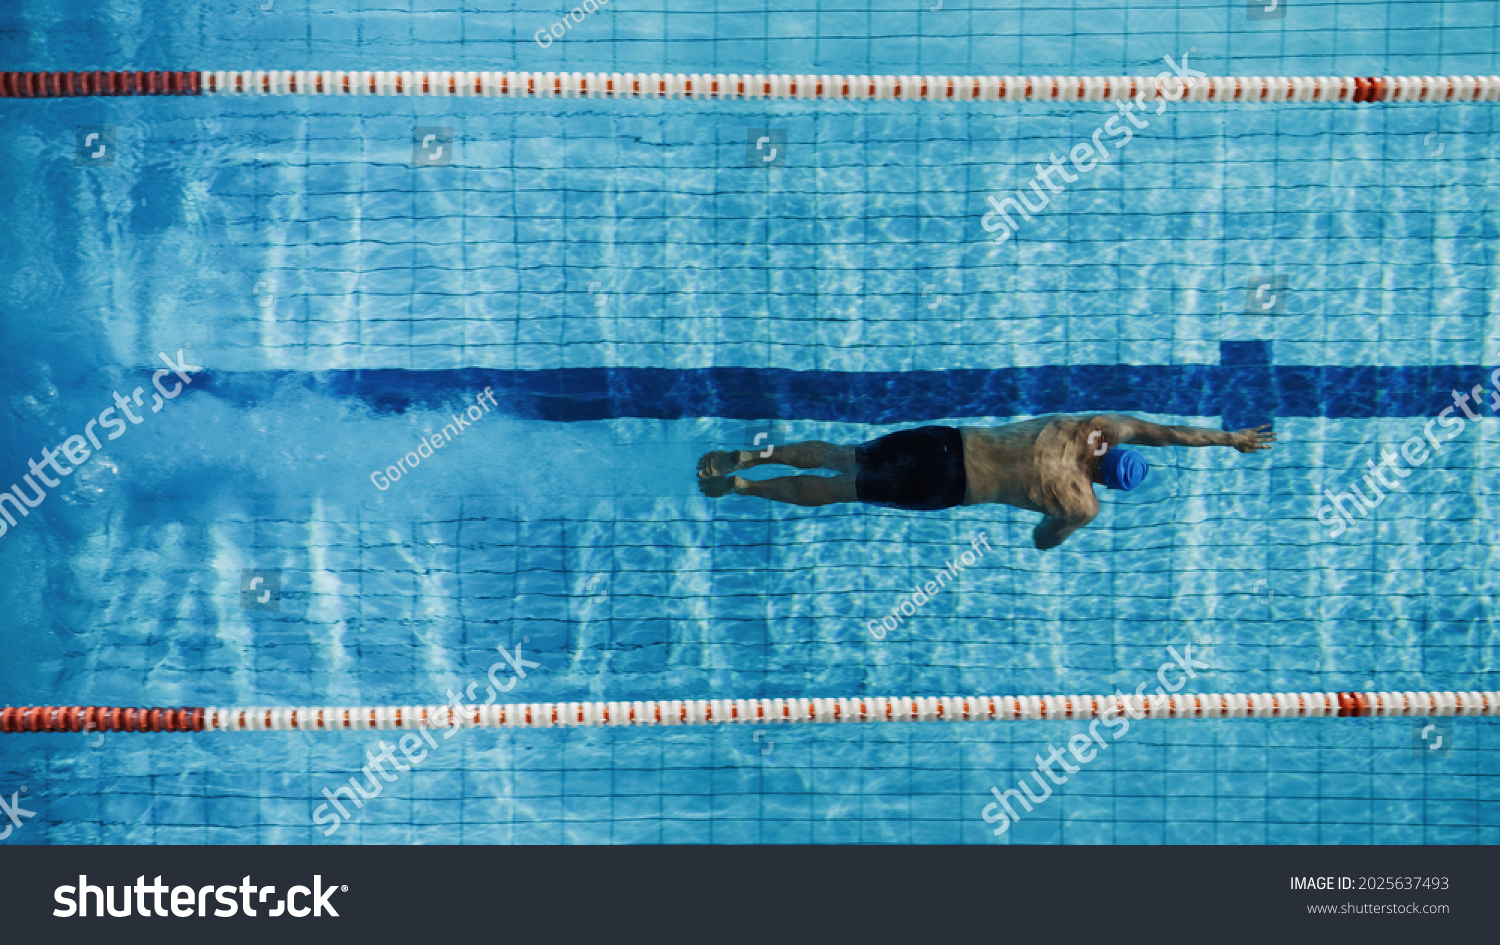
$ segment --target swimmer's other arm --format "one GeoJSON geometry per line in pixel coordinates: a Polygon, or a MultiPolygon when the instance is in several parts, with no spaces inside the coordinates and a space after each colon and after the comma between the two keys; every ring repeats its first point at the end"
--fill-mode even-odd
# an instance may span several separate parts
{"type": "Polygon", "coordinates": [[[1268,425],[1231,432],[1189,426],[1161,425],[1126,415],[1109,414],[1100,416],[1098,420],[1110,445],[1136,444],[1155,447],[1168,446],[1229,446],[1245,454],[1271,449],[1276,437],[1268,425]]]}
{"type": "Polygon", "coordinates": [[[1096,516],[1081,514],[1061,517],[1046,516],[1035,528],[1033,534],[1035,547],[1039,550],[1044,551],[1058,546],[1075,532],[1093,520],[1096,516]]]}

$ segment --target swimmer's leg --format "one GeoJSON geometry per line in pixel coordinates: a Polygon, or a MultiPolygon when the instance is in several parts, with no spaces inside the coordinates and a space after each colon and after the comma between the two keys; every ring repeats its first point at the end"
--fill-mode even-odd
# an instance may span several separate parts
{"type": "Polygon", "coordinates": [[[807,507],[815,507],[838,503],[858,501],[855,483],[856,476],[853,472],[832,477],[816,476],[789,476],[757,481],[734,476],[726,478],[732,490],[739,495],[754,496],[783,503],[807,507]]]}
{"type": "Polygon", "coordinates": [[[770,456],[763,456],[764,450],[716,451],[705,454],[699,459],[698,470],[700,478],[721,477],[742,469],[765,464],[781,464],[803,469],[829,469],[841,473],[853,473],[857,471],[854,448],[820,441],[808,441],[769,447],[770,456]]]}

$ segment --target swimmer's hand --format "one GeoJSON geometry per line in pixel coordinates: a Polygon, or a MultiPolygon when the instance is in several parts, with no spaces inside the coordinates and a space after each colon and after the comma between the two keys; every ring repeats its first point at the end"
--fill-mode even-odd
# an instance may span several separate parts
{"type": "Polygon", "coordinates": [[[1242,453],[1252,453],[1263,450],[1270,450],[1277,437],[1276,433],[1269,431],[1270,424],[1266,424],[1256,428],[1249,428],[1235,432],[1231,436],[1231,446],[1242,453]]]}

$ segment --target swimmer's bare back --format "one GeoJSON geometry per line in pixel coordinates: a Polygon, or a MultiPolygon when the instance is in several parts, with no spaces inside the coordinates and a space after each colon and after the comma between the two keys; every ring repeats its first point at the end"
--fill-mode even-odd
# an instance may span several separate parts
{"type": "Polygon", "coordinates": [[[1277,436],[1265,426],[1233,432],[1186,426],[1163,425],[1120,414],[1046,416],[992,428],[962,427],[967,481],[963,505],[1004,504],[1042,513],[1045,517],[1034,531],[1034,543],[1039,550],[1054,548],[1097,516],[1101,507],[1093,487],[1106,481],[1100,470],[1105,456],[1114,448],[1130,444],[1146,446],[1228,446],[1246,454],[1270,449],[1277,436]]]}

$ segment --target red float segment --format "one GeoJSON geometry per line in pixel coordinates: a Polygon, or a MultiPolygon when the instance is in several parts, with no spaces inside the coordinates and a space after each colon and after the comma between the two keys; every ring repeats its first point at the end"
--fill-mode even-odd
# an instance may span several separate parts
{"type": "Polygon", "coordinates": [[[30,98],[131,95],[202,95],[201,74],[189,71],[93,72],[62,71],[52,72],[0,71],[0,98],[30,98]]]}
{"type": "MultiPolygon", "coordinates": [[[[58,725],[58,730],[81,731],[154,732],[202,731],[205,713],[203,708],[129,708],[68,707],[61,712],[66,724],[58,725]]],[[[26,731],[35,729],[21,728],[26,731]]]]}
{"type": "Polygon", "coordinates": [[[1356,89],[1353,101],[1357,103],[1371,103],[1384,102],[1389,100],[1392,89],[1382,78],[1376,77],[1355,78],[1356,89]]]}

